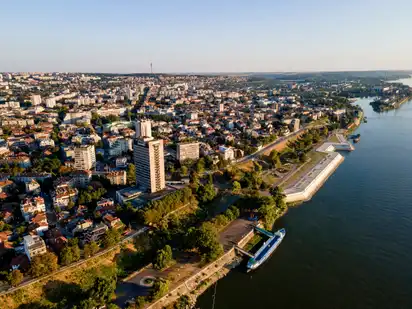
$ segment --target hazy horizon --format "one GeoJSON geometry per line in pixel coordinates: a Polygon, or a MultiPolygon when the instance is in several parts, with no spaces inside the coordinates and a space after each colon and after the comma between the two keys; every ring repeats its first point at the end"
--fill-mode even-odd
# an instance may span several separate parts
{"type": "Polygon", "coordinates": [[[337,1],[317,0],[274,1],[264,0],[247,1],[237,0],[198,2],[184,0],[169,1],[163,0],[149,2],[96,0],[61,2],[46,0],[38,2],[23,0],[2,3],[3,18],[2,45],[0,52],[0,72],[94,72],[128,74],[137,72],[149,73],[151,62],[155,73],[267,73],[353,71],[395,71],[412,69],[412,43],[408,39],[412,22],[408,13],[412,10],[412,1],[394,0],[389,5],[382,0],[337,1]]]}

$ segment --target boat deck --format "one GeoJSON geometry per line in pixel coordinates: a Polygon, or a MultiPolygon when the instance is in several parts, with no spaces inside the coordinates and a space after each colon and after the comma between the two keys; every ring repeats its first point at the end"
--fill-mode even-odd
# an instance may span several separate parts
{"type": "Polygon", "coordinates": [[[258,249],[258,253],[255,257],[254,259],[257,261],[259,261],[264,258],[272,246],[279,240],[280,236],[276,235],[272,237],[274,238],[270,240],[265,244],[263,246],[263,251],[262,249],[260,253],[258,249]]]}

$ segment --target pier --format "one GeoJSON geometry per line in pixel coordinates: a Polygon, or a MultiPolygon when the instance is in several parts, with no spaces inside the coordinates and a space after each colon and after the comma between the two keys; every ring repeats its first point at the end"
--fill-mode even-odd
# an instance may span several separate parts
{"type": "Polygon", "coordinates": [[[254,258],[254,255],[247,251],[237,246],[233,247],[239,252],[245,255],[251,257],[249,258],[254,258]]]}

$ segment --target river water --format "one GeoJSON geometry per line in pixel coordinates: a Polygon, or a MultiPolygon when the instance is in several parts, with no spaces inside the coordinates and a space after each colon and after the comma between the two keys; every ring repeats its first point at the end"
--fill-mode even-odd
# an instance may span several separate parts
{"type": "MultiPolygon", "coordinates": [[[[361,134],[361,141],[355,145],[356,150],[345,155],[345,160],[314,197],[311,201],[289,210],[287,214],[276,223],[278,228],[285,227],[287,231],[285,239],[270,259],[256,271],[246,274],[240,267],[218,282],[215,309],[270,308],[352,308],[412,308],[412,102],[405,103],[399,109],[381,114],[375,113],[369,105],[370,99],[361,99],[356,103],[362,105],[369,122],[361,125],[357,132],[361,134]]],[[[202,309],[212,308],[213,287],[198,299],[198,306],[202,309]]]]}

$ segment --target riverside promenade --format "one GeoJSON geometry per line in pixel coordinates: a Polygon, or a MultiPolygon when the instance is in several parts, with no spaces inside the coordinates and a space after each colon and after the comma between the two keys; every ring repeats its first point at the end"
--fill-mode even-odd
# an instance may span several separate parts
{"type": "Polygon", "coordinates": [[[316,165],[294,183],[284,190],[285,198],[285,202],[289,203],[306,201],[311,199],[312,197],[323,184],[344,160],[344,156],[334,151],[350,151],[354,150],[353,145],[348,142],[342,134],[336,134],[337,138],[339,142],[326,142],[316,149],[317,152],[325,153],[327,155],[319,161],[316,165]]]}

